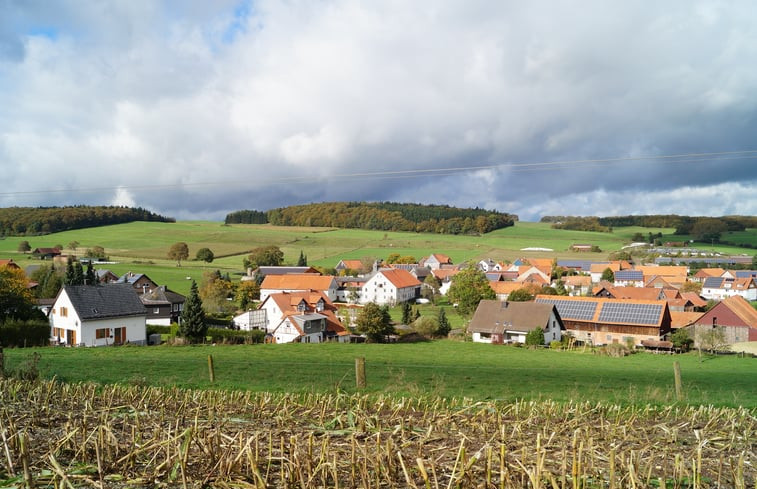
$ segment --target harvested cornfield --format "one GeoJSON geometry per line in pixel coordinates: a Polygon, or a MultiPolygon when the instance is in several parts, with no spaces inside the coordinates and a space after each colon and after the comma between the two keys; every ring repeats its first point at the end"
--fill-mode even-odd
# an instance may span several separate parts
{"type": "Polygon", "coordinates": [[[418,399],[336,394],[275,394],[144,387],[18,381],[0,379],[0,487],[188,487],[271,488],[276,487],[435,488],[619,488],[632,487],[703,488],[716,487],[755,488],[757,425],[754,410],[704,407],[622,407],[605,404],[537,402],[475,402],[464,400],[418,399]]]}

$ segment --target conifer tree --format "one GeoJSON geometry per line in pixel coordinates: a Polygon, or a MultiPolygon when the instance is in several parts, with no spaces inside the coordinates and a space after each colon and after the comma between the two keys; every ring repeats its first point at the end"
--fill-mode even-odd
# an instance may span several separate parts
{"type": "Polygon", "coordinates": [[[179,329],[179,334],[193,342],[201,341],[207,333],[207,326],[205,322],[205,315],[199,295],[196,282],[193,279],[189,295],[187,298],[181,315],[179,329]]]}
{"type": "Polygon", "coordinates": [[[307,259],[306,254],[305,256],[302,250],[301,250],[299,258],[297,264],[297,266],[307,266],[307,259]]]}
{"type": "Polygon", "coordinates": [[[84,285],[84,273],[83,268],[80,262],[76,261],[73,266],[74,268],[74,276],[72,284],[75,285],[84,285]]]}
{"type": "Polygon", "coordinates": [[[406,325],[410,324],[411,321],[412,323],[413,318],[411,317],[412,311],[412,309],[410,303],[406,301],[407,302],[403,302],[401,307],[402,309],[402,323],[406,325]]]}
{"type": "Polygon", "coordinates": [[[74,270],[73,261],[70,255],[67,260],[67,266],[65,275],[64,280],[64,285],[74,285],[75,279],[75,274],[74,270]]]}
{"type": "Polygon", "coordinates": [[[97,285],[97,279],[93,265],[91,261],[87,264],[87,268],[85,276],[85,284],[88,285],[97,285]]]}
{"type": "Polygon", "coordinates": [[[437,319],[438,323],[437,335],[445,337],[450,333],[451,327],[447,318],[444,308],[440,308],[439,310],[437,319]]]}

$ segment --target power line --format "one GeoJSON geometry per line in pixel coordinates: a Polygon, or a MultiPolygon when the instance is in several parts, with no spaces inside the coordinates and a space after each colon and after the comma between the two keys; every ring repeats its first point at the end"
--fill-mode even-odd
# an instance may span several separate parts
{"type": "MultiPolygon", "coordinates": [[[[743,151],[732,151],[646,156],[531,162],[504,163],[458,167],[444,167],[345,173],[315,176],[311,175],[303,176],[285,177],[257,180],[256,183],[266,185],[282,185],[302,183],[310,183],[321,180],[403,179],[410,178],[453,176],[462,173],[491,170],[509,170],[516,173],[525,172],[550,171],[563,168],[579,166],[583,168],[612,164],[634,162],[641,162],[671,164],[676,163],[713,163],[728,160],[751,159],[757,158],[757,150],[745,150],[743,151]]],[[[67,188],[23,191],[0,192],[0,196],[13,196],[70,192],[113,192],[121,190],[151,190],[206,187],[211,186],[239,186],[247,183],[238,179],[233,181],[227,181],[142,185],[124,185],[101,187],[67,188]]]]}

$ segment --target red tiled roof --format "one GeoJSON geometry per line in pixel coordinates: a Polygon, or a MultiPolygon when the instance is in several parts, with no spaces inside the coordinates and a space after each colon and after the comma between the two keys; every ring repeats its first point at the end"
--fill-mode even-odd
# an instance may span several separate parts
{"type": "Polygon", "coordinates": [[[403,288],[420,286],[421,284],[410,272],[400,269],[383,269],[379,272],[385,277],[398,289],[403,288]]]}
{"type": "Polygon", "coordinates": [[[309,273],[303,274],[267,275],[264,279],[261,285],[261,289],[274,290],[328,290],[334,281],[334,277],[329,275],[320,275],[309,273]]]}

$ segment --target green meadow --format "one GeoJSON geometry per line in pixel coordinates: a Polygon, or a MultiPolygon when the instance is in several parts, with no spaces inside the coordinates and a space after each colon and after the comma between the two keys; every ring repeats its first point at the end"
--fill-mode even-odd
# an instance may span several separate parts
{"type": "Polygon", "coordinates": [[[732,356],[664,355],[640,353],[618,359],[580,351],[531,350],[517,347],[443,340],[423,343],[403,344],[302,344],[176,347],[167,345],[154,347],[64,348],[6,349],[6,368],[13,370],[28,361],[34,351],[40,353],[39,370],[42,376],[68,382],[120,383],[207,389],[225,389],[277,392],[318,393],[355,392],[355,357],[365,357],[368,393],[388,393],[403,396],[467,397],[476,400],[552,399],[559,402],[574,401],[609,402],[627,405],[666,404],[675,402],[673,362],[680,362],[684,392],[683,403],[757,408],[757,359],[732,356]],[[208,358],[212,354],[216,381],[210,384],[208,371],[208,358]]]}
{"type": "MultiPolygon", "coordinates": [[[[575,258],[601,260],[630,242],[634,233],[663,233],[664,239],[677,240],[683,239],[672,235],[673,228],[656,229],[635,227],[616,228],[612,233],[587,232],[552,229],[548,223],[517,222],[514,226],[480,236],[467,236],[322,228],[282,227],[267,225],[229,225],[207,221],[182,221],[174,223],[139,222],[27,237],[8,237],[0,240],[0,258],[12,258],[24,267],[40,262],[17,251],[19,242],[26,239],[32,248],[62,245],[65,253],[83,254],[89,247],[102,246],[115,264],[103,265],[118,275],[130,271],[147,273],[152,279],[181,293],[188,293],[190,283],[187,277],[200,281],[204,271],[218,269],[234,277],[244,273],[242,262],[251,249],[272,244],[283,249],[286,263],[295,264],[301,251],[306,254],[310,265],[334,267],[340,259],[358,259],[366,257],[386,258],[391,253],[414,256],[417,260],[434,252],[449,255],[454,263],[485,258],[511,261],[521,257],[575,258]],[[179,265],[166,257],[170,246],[179,240],[189,244],[190,258],[179,265]],[[602,253],[576,253],[568,250],[573,243],[586,243],[600,246],[602,253]],[[210,264],[193,260],[195,253],[202,247],[210,248],[217,258],[210,264]],[[521,251],[525,248],[548,248],[554,251],[521,251]],[[80,243],[75,251],[67,247],[74,241],[80,243]]],[[[757,229],[733,234],[727,236],[730,241],[747,243],[757,241],[757,229]]],[[[740,253],[753,251],[731,246],[715,246],[714,250],[726,253],[740,253]]]]}

